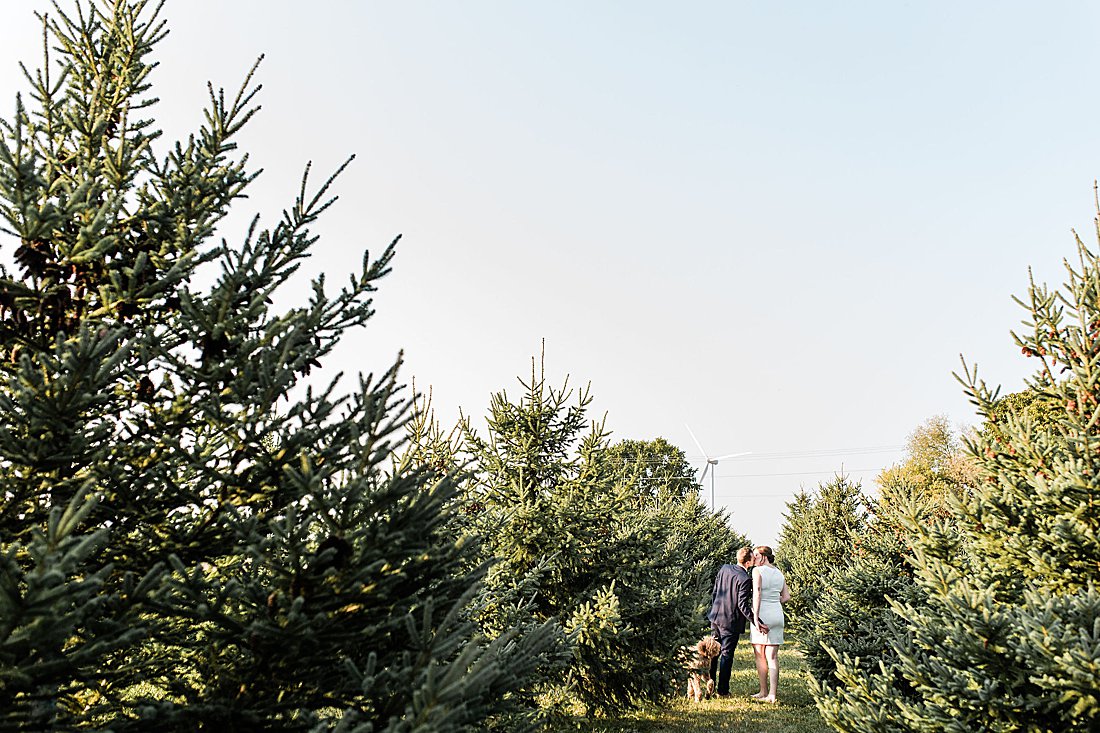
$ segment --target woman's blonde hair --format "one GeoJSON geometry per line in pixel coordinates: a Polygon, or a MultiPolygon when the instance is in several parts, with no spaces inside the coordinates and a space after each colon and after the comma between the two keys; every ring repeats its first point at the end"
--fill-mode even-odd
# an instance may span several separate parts
{"type": "Polygon", "coordinates": [[[764,545],[761,545],[754,548],[754,552],[763,556],[771,563],[774,563],[774,554],[772,548],[764,545]]]}

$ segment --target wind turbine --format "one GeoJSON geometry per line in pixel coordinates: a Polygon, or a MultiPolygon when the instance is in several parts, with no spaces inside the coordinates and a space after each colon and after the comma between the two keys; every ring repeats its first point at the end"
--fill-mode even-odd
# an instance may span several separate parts
{"type": "Polygon", "coordinates": [[[743,452],[718,456],[712,458],[703,448],[689,426],[685,424],[689,433],[700,451],[704,455],[706,462],[704,469],[700,477],[700,484],[702,484],[709,470],[711,477],[711,508],[713,512],[715,508],[714,478],[719,461],[728,458],[738,457],[751,454],[748,452],[743,452]]]}

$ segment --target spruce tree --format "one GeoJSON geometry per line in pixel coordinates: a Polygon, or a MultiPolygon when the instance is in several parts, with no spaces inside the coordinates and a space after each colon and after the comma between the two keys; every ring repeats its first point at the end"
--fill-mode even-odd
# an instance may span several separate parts
{"type": "Polygon", "coordinates": [[[1098,496],[1100,441],[1096,425],[1100,418],[1100,259],[1078,239],[1076,264],[1066,263],[1067,279],[1059,291],[1031,283],[1027,298],[1019,301],[1028,311],[1025,333],[1013,334],[1024,355],[1036,359],[1037,369],[1027,384],[1049,408],[1038,421],[1024,402],[1020,411],[998,404],[997,395],[968,367],[961,380],[984,419],[1003,421],[969,441],[967,447],[980,469],[972,492],[948,499],[951,517],[926,523],[911,515],[915,578],[923,597],[920,603],[898,601],[893,608],[906,625],[906,634],[895,641],[897,663],[867,673],[853,658],[839,659],[837,695],[818,702],[824,718],[839,730],[966,730],[1091,731],[1100,728],[1100,665],[1098,661],[1100,602],[1100,502],[1098,496]]]}
{"type": "Polygon", "coordinates": [[[677,561],[673,567],[679,566],[678,574],[684,587],[696,589],[698,604],[695,616],[700,634],[710,633],[710,625],[706,615],[710,609],[714,579],[723,564],[736,562],[737,551],[741,548],[753,546],[752,540],[731,526],[733,518],[724,511],[713,512],[699,495],[687,495],[678,502],[670,503],[650,512],[651,516],[667,532],[666,552],[677,561]]]}
{"type": "Polygon", "coordinates": [[[204,126],[162,155],[152,112],[150,53],[166,31],[157,6],[140,0],[81,2],[43,18],[49,55],[38,72],[28,74],[30,101],[17,98],[13,119],[0,122],[0,216],[15,268],[0,275],[0,729],[456,731],[514,727],[523,721],[516,702],[550,637],[508,632],[487,641],[476,632],[476,596],[485,568],[476,563],[477,545],[454,538],[454,478],[394,457],[409,410],[394,365],[347,388],[338,378],[314,385],[318,368],[342,336],[370,319],[376,282],[389,271],[394,245],[371,258],[334,294],[319,277],[308,302],[280,311],[274,304],[316,239],[308,229],[331,203],[331,178],[314,188],[304,176],[298,199],[271,229],[254,222],[238,246],[213,240],[217,226],[254,177],[232,140],[257,109],[251,74],[235,96],[212,89],[204,126]]]}
{"type": "Polygon", "coordinates": [[[904,518],[915,512],[926,519],[935,516],[940,504],[931,502],[907,483],[891,482],[880,486],[879,496],[870,503],[861,531],[852,536],[847,553],[821,569],[823,583],[815,602],[800,624],[799,646],[811,675],[815,696],[820,701],[829,696],[840,683],[836,676],[838,658],[855,659],[863,671],[872,672],[897,662],[893,644],[905,634],[905,625],[891,609],[891,601],[903,600],[916,603],[920,596],[913,579],[911,543],[912,535],[904,518]]]}
{"type": "Polygon", "coordinates": [[[913,579],[911,544],[914,539],[907,517],[917,517],[920,524],[949,515],[946,498],[971,491],[975,468],[957,434],[942,415],[925,420],[908,438],[905,460],[882,471],[877,477],[878,494],[868,501],[868,512],[859,532],[853,535],[848,552],[831,566],[820,568],[824,582],[816,603],[801,626],[800,645],[821,699],[840,683],[835,676],[837,657],[858,658],[864,670],[873,671],[897,661],[892,645],[905,629],[890,607],[891,599],[917,604],[922,596],[913,579]]]}
{"type": "Polygon", "coordinates": [[[704,616],[711,603],[710,593],[715,575],[722,564],[735,561],[737,549],[751,545],[751,541],[744,535],[732,528],[732,517],[725,511],[711,511],[702,500],[696,471],[689,463],[683,450],[660,438],[650,440],[623,440],[611,445],[604,458],[610,472],[620,472],[615,480],[633,487],[632,494],[638,510],[653,517],[667,532],[667,553],[679,559],[685,586],[699,588],[700,608],[698,616],[703,627],[710,627],[704,616]]]}
{"type": "Polygon", "coordinates": [[[602,713],[660,699],[676,688],[680,672],[679,650],[699,629],[700,592],[678,555],[666,516],[643,509],[635,485],[624,479],[621,462],[610,460],[607,433],[602,423],[589,420],[590,391],[548,385],[542,365],[533,359],[530,380],[522,380],[518,400],[501,391],[492,396],[484,437],[466,416],[462,424],[462,452],[472,460],[466,498],[474,526],[494,564],[488,585],[503,597],[529,599],[522,609],[513,602],[501,610],[503,620],[514,624],[519,610],[534,622],[555,624],[563,632],[562,656],[545,668],[542,703],[554,711],[568,710],[575,700],[589,713],[602,713]]]}
{"type": "Polygon", "coordinates": [[[853,545],[865,526],[865,498],[860,484],[851,482],[846,476],[838,475],[828,482],[821,482],[814,493],[802,491],[788,504],[777,547],[777,563],[785,575],[792,597],[786,608],[791,628],[798,628],[805,616],[813,612],[837,565],[851,552],[853,545]]]}

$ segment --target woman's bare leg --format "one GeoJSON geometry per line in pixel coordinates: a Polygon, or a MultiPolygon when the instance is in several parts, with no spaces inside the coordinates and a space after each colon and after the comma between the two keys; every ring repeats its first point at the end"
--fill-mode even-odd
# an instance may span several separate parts
{"type": "Polygon", "coordinates": [[[777,702],[779,668],[778,657],[778,645],[769,645],[763,648],[766,659],[766,667],[768,675],[769,688],[767,696],[761,699],[770,702],[777,702]]]}
{"type": "Polygon", "coordinates": [[[757,645],[753,644],[753,649],[755,665],[758,674],[760,691],[752,697],[763,698],[768,694],[768,668],[765,656],[765,649],[764,645],[757,645]]]}

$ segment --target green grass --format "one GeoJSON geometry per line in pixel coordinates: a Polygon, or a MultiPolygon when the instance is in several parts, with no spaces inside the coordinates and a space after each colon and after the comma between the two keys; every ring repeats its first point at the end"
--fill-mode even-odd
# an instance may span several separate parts
{"type": "Polygon", "coordinates": [[[801,655],[791,643],[780,648],[779,704],[771,705],[750,700],[749,696],[759,689],[750,646],[741,642],[737,647],[731,681],[731,697],[707,700],[697,704],[686,699],[686,684],[669,703],[614,718],[587,721],[574,728],[599,733],[704,733],[735,730],[741,733],[828,733],[829,729],[819,716],[808,687],[809,678],[801,655]]]}

